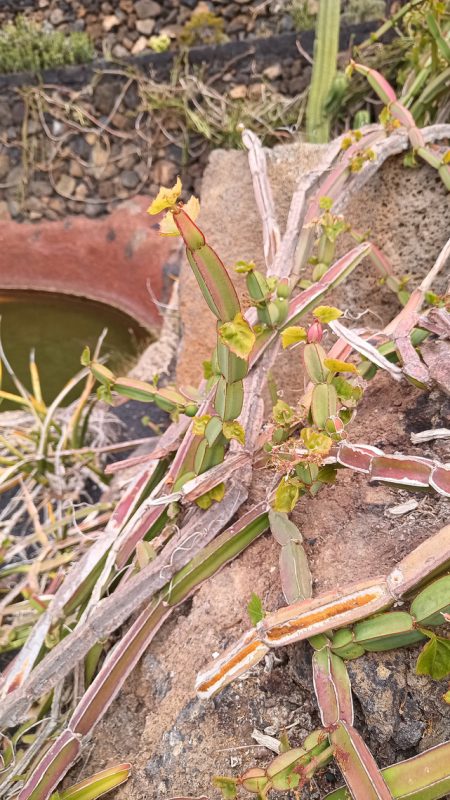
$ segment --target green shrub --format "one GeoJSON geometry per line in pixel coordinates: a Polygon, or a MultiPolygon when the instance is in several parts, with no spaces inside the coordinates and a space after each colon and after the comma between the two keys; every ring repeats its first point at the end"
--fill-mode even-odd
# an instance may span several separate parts
{"type": "Polygon", "coordinates": [[[25,71],[39,72],[48,68],[86,62],[93,59],[95,53],[92,43],[85,32],[73,32],[68,34],[58,31],[45,33],[38,25],[20,16],[15,22],[6,24],[0,32],[0,73],[11,73],[25,71]]]}
{"type": "Polygon", "coordinates": [[[210,12],[199,11],[193,13],[191,17],[185,24],[180,34],[180,42],[187,47],[199,45],[216,45],[228,40],[224,32],[224,19],[210,12]]]}
{"type": "Polygon", "coordinates": [[[287,9],[291,16],[294,24],[295,30],[299,32],[314,29],[317,15],[317,8],[306,0],[291,0],[291,1],[287,9]]]}

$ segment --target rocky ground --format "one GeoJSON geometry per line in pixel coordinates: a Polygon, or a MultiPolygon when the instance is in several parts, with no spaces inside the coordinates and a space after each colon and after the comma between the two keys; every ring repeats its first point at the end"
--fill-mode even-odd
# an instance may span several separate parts
{"type": "Polygon", "coordinates": [[[43,218],[53,220],[69,214],[83,214],[92,218],[112,211],[117,204],[139,193],[155,194],[161,184],[169,185],[179,173],[187,190],[199,194],[202,174],[212,146],[240,141],[235,127],[240,119],[250,125],[253,115],[265,118],[263,130],[273,140],[291,137],[282,124],[296,122],[303,93],[309,83],[310,67],[301,57],[271,54],[255,59],[250,48],[229,68],[226,60],[202,70],[180,70],[180,86],[171,89],[137,68],[133,74],[119,67],[96,75],[80,86],[51,84],[24,89],[6,86],[0,92],[0,113],[2,124],[0,143],[0,218],[37,221],[43,218]]]}
{"type": "MultiPolygon", "coordinates": [[[[43,25],[44,30],[86,31],[94,42],[101,63],[72,68],[62,68],[45,74],[40,82],[31,77],[0,76],[0,218],[20,221],[56,220],[71,214],[95,217],[111,212],[117,204],[139,193],[153,195],[161,184],[169,184],[180,173],[187,191],[199,194],[202,174],[212,147],[240,147],[238,124],[242,122],[258,132],[266,144],[289,140],[303,116],[306,90],[310,80],[313,30],[298,34],[301,53],[296,46],[295,21],[303,29],[311,26],[318,5],[310,0],[240,0],[234,2],[195,0],[120,0],[100,2],[96,0],[5,0],[0,6],[0,25],[23,13],[43,25]],[[163,54],[159,62],[149,46],[149,36],[167,34],[174,52],[163,54]],[[179,52],[189,53],[187,60],[177,61],[179,52]]],[[[384,3],[349,3],[345,24],[364,23],[356,30],[343,26],[341,40],[343,59],[347,59],[349,42],[363,41],[376,23],[365,20],[382,15],[384,3]]]]}
{"type": "MultiPolygon", "coordinates": [[[[262,37],[312,27],[317,9],[317,0],[160,0],[55,0],[5,0],[0,11],[0,24],[13,18],[18,11],[44,25],[45,30],[84,31],[88,33],[99,54],[119,58],[142,53],[149,48],[149,36],[166,35],[173,47],[207,44],[217,44],[227,40],[240,40],[252,37],[262,37]],[[197,24],[192,25],[192,17],[197,14],[197,24]]],[[[356,23],[383,16],[386,4],[382,2],[344,3],[349,21],[356,23]]]]}
{"type": "MultiPolygon", "coordinates": [[[[188,44],[213,44],[229,39],[242,39],[250,36],[262,36],[294,30],[294,21],[288,0],[271,0],[264,2],[253,0],[209,0],[166,0],[159,2],[155,0],[103,0],[82,0],[38,0],[35,2],[22,4],[25,14],[38,22],[44,23],[46,29],[57,29],[65,31],[83,30],[89,34],[100,54],[110,53],[117,58],[140,53],[147,49],[149,36],[165,34],[174,43],[182,43],[186,25],[194,14],[211,15],[190,34],[194,40],[189,42],[189,25],[187,30],[188,44]]],[[[17,4],[5,2],[0,13],[0,22],[13,18],[17,4]]]]}

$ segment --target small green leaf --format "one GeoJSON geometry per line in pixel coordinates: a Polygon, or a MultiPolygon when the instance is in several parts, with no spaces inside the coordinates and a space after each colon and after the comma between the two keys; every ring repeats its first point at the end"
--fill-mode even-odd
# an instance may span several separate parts
{"type": "Polygon", "coordinates": [[[207,380],[212,377],[215,373],[212,366],[212,362],[210,361],[203,361],[202,365],[203,367],[203,375],[205,380],[207,380]]]}
{"type": "Polygon", "coordinates": [[[285,425],[289,424],[292,420],[294,416],[294,411],[292,407],[282,400],[278,398],[277,402],[273,408],[272,413],[274,419],[277,424],[281,425],[285,425]]]}
{"type": "Polygon", "coordinates": [[[403,163],[405,167],[411,168],[415,168],[419,165],[418,164],[414,151],[410,151],[404,156],[403,163]]]}
{"type": "Polygon", "coordinates": [[[279,562],[279,569],[282,588],[286,602],[289,604],[305,599],[312,596],[312,579],[305,551],[300,541],[292,540],[281,548],[279,562]]]}
{"type": "Polygon", "coordinates": [[[256,338],[255,333],[239,311],[232,321],[223,324],[218,328],[218,332],[221,339],[231,352],[244,359],[248,357],[254,345],[256,338]]]}
{"type": "Polygon", "coordinates": [[[238,273],[243,274],[251,272],[256,269],[256,264],[252,261],[248,262],[244,260],[240,260],[236,262],[234,269],[238,273]]]}
{"type": "Polygon", "coordinates": [[[265,615],[261,599],[256,593],[252,593],[251,598],[247,606],[247,610],[252,624],[254,626],[263,619],[265,615]]]}
{"type": "Polygon", "coordinates": [[[354,406],[361,398],[363,394],[363,389],[358,386],[353,386],[349,381],[339,376],[335,377],[332,382],[335,387],[338,397],[345,405],[354,406]]]}
{"type": "Polygon", "coordinates": [[[197,506],[203,510],[206,510],[211,507],[213,501],[212,500],[208,491],[206,493],[197,498],[196,498],[195,502],[197,506]]]}
{"type": "Polygon", "coordinates": [[[355,365],[351,363],[346,362],[336,359],[329,358],[325,358],[324,361],[325,366],[332,372],[338,372],[357,373],[358,371],[355,365]]]}
{"type": "Polygon", "coordinates": [[[86,367],[90,365],[91,361],[90,348],[87,346],[83,349],[80,360],[81,365],[86,367]]]}
{"type": "Polygon", "coordinates": [[[295,344],[299,342],[306,341],[307,337],[307,333],[304,327],[298,326],[292,326],[287,328],[281,333],[282,345],[283,349],[286,349],[289,345],[295,344]]]}
{"type": "Polygon", "coordinates": [[[326,324],[332,321],[337,319],[342,316],[343,312],[335,307],[329,306],[320,306],[313,310],[313,316],[321,322],[321,323],[326,324]]]}
{"type": "Polygon", "coordinates": [[[215,776],[213,779],[213,785],[221,791],[223,796],[224,800],[235,800],[237,793],[237,781],[236,779],[220,776],[215,776]]]}
{"type": "Polygon", "coordinates": [[[332,382],[336,389],[337,394],[340,399],[344,401],[353,399],[353,386],[350,382],[345,379],[341,377],[335,377],[332,382]]]}
{"type": "Polygon", "coordinates": [[[295,469],[297,477],[306,485],[310,485],[317,479],[319,470],[318,466],[315,464],[310,464],[301,462],[296,465],[295,469]]]}
{"type": "Polygon", "coordinates": [[[320,483],[332,484],[336,481],[337,469],[335,465],[331,464],[328,464],[319,469],[317,478],[320,483]]]}
{"type": "Polygon", "coordinates": [[[113,403],[112,399],[111,390],[109,386],[105,385],[98,386],[96,394],[98,399],[110,405],[113,403]]]}
{"type": "Polygon", "coordinates": [[[450,687],[449,689],[442,697],[442,698],[444,701],[446,703],[450,705],[450,687]]]}
{"type": "Polygon", "coordinates": [[[206,414],[199,417],[194,418],[193,423],[193,434],[197,436],[204,436],[206,427],[211,418],[212,415],[206,414]]]}
{"type": "Polygon", "coordinates": [[[425,299],[429,306],[443,307],[445,304],[443,297],[431,291],[425,292],[425,299]]]}
{"type": "Polygon", "coordinates": [[[222,430],[224,437],[229,440],[236,439],[243,447],[245,444],[245,433],[243,427],[236,421],[227,421],[223,423],[222,430]]]}
{"type": "Polygon", "coordinates": [[[429,636],[429,640],[424,646],[420,653],[417,661],[416,670],[417,674],[429,675],[436,680],[441,680],[450,674],[450,639],[443,638],[425,630],[421,631],[429,636]]]}
{"type": "Polygon", "coordinates": [[[272,506],[275,511],[290,513],[294,508],[300,496],[300,488],[298,482],[290,480],[282,479],[276,491],[274,501],[272,506]]]}
{"type": "Polygon", "coordinates": [[[348,425],[352,419],[355,412],[352,408],[344,408],[340,410],[338,415],[344,424],[344,425],[348,425]]]}
{"type": "Polygon", "coordinates": [[[408,291],[404,290],[399,290],[397,294],[400,303],[404,306],[406,305],[410,297],[410,293],[408,291]]]}
{"type": "Polygon", "coordinates": [[[288,752],[291,748],[291,747],[287,731],[283,730],[280,735],[279,739],[280,745],[280,753],[288,752]]]}

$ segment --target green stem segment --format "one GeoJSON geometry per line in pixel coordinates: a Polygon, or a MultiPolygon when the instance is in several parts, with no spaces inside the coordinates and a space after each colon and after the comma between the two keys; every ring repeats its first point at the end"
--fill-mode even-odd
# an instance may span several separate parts
{"type": "Polygon", "coordinates": [[[330,129],[330,120],[325,111],[325,105],[335,77],[339,39],[340,7],[340,0],[320,0],[314,47],[314,58],[311,82],[306,113],[306,125],[308,142],[325,143],[329,141],[330,129]]]}
{"type": "MultiPolygon", "coordinates": [[[[220,334],[222,326],[226,325],[233,335],[234,322],[239,319],[239,326],[249,327],[243,318],[240,303],[234,286],[223,263],[217,254],[207,243],[203,234],[182,207],[177,207],[173,212],[174,221],[185,243],[187,258],[208,306],[218,321],[217,344],[215,354],[215,361],[220,374],[213,403],[216,414],[209,419],[203,437],[198,444],[193,465],[195,474],[200,474],[223,460],[227,441],[224,424],[234,421],[241,413],[244,395],[243,380],[248,371],[247,354],[238,355],[234,345],[224,341],[220,334]]],[[[178,479],[183,477],[186,469],[182,468],[178,479]]]]}

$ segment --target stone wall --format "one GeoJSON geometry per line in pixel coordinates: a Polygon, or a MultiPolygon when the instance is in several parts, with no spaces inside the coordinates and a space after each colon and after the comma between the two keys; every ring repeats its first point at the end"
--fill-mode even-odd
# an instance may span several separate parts
{"type": "MultiPolygon", "coordinates": [[[[148,36],[165,34],[175,42],[193,13],[206,12],[223,19],[219,30],[226,38],[237,40],[250,36],[262,36],[294,30],[294,22],[287,1],[263,3],[258,0],[214,0],[208,2],[195,0],[128,0],[50,0],[5,0],[0,11],[0,23],[14,18],[15,14],[20,11],[33,20],[44,25],[47,30],[61,30],[65,32],[80,30],[86,31],[94,43],[99,53],[110,51],[117,58],[139,53],[148,48],[148,36]]],[[[207,28],[202,36],[208,38],[207,28]]],[[[214,36],[214,28],[210,35],[214,36]]]]}
{"type": "MultiPolygon", "coordinates": [[[[65,292],[106,302],[127,312],[146,327],[155,330],[161,320],[153,298],[162,299],[178,266],[174,245],[160,240],[145,213],[149,197],[156,194],[160,185],[169,185],[180,173],[186,192],[200,193],[201,176],[212,146],[218,143],[190,130],[188,137],[186,123],[168,109],[154,110],[155,96],[151,94],[174,74],[174,53],[152,54],[123,63],[104,62],[46,72],[39,80],[33,75],[0,76],[0,243],[2,250],[0,289],[31,289],[65,292]],[[149,278],[153,296],[146,290],[149,278]]],[[[287,34],[264,40],[230,42],[219,48],[193,48],[189,54],[189,70],[181,70],[180,98],[187,84],[191,93],[188,107],[191,114],[204,85],[216,93],[211,102],[221,101],[226,109],[236,109],[236,122],[245,99],[252,108],[290,108],[295,110],[295,102],[309,82],[310,64],[297,51],[295,35],[287,34]]],[[[312,52],[314,34],[308,32],[300,38],[304,52],[312,52]]],[[[371,26],[361,26],[354,32],[359,41],[366,36],[371,26]]],[[[347,48],[351,31],[342,31],[341,46],[347,48]]],[[[280,129],[275,138],[291,137],[288,130],[280,129]]],[[[283,125],[275,118],[271,128],[283,125]]],[[[51,7],[66,8],[60,2],[51,7]]]]}
{"type": "MultiPolygon", "coordinates": [[[[287,34],[271,39],[228,43],[219,48],[193,48],[189,55],[189,68],[176,67],[173,53],[152,54],[124,63],[106,62],[50,71],[37,78],[31,75],[0,76],[0,219],[11,217],[18,221],[58,220],[68,214],[83,214],[92,218],[112,211],[117,204],[139,193],[152,195],[161,184],[168,184],[179,173],[188,192],[199,193],[201,177],[211,148],[227,141],[220,127],[222,116],[252,125],[252,113],[267,120],[261,130],[269,144],[291,138],[289,124],[296,123],[301,95],[310,79],[310,65],[297,49],[295,35],[287,34]],[[202,94],[207,91],[211,93],[210,104],[219,111],[212,134],[195,131],[202,94]],[[176,68],[180,90],[170,98],[179,107],[173,112],[160,82],[174,80],[176,68]]],[[[342,31],[341,48],[347,48],[351,34],[355,42],[367,36],[370,24],[342,31]]],[[[304,52],[312,52],[314,34],[308,32],[300,37],[304,52]]],[[[240,136],[230,126],[228,133],[230,144],[236,146],[240,136]]]]}
{"type": "MultiPolygon", "coordinates": [[[[250,37],[265,37],[295,31],[295,15],[291,10],[293,3],[289,0],[204,0],[2,0],[0,11],[0,25],[15,18],[18,12],[44,26],[45,31],[56,30],[65,32],[86,31],[100,56],[109,53],[117,59],[149,51],[148,36],[165,34],[171,42],[171,48],[176,49],[185,41],[186,25],[194,14],[211,14],[220,24],[200,27],[190,45],[217,44],[222,40],[241,41],[250,37]]],[[[381,20],[388,11],[390,3],[361,0],[359,6],[343,1],[344,22],[354,24],[377,18],[381,20]],[[350,19],[345,16],[346,8],[351,5],[350,19]]],[[[302,26],[313,28],[318,5],[316,0],[308,0],[304,5],[304,13],[301,18],[302,26]]]]}

